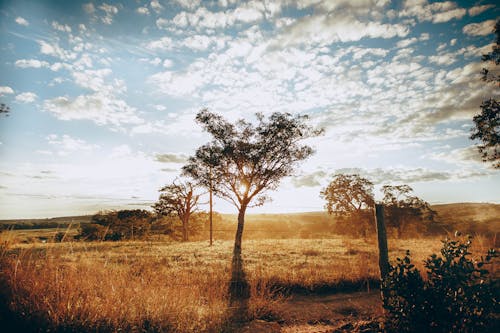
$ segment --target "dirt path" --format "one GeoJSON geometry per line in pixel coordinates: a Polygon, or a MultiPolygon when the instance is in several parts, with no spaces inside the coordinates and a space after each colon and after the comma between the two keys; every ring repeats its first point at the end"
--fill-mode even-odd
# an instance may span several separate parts
{"type": "Polygon", "coordinates": [[[382,314],[382,309],[379,290],[369,292],[340,293],[327,295],[295,295],[290,298],[279,306],[277,310],[279,314],[280,320],[276,322],[255,321],[246,325],[241,332],[250,333],[266,332],[301,333],[360,332],[378,332],[378,320],[382,314]]]}

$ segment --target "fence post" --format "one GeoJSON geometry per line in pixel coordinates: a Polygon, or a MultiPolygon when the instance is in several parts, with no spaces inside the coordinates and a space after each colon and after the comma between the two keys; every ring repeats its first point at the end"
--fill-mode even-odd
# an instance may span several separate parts
{"type": "Polygon", "coordinates": [[[385,279],[388,274],[389,270],[389,263],[388,252],[387,237],[386,228],[384,218],[384,206],[381,204],[375,204],[375,214],[377,235],[378,239],[379,259],[379,265],[381,276],[381,280],[385,279]]]}

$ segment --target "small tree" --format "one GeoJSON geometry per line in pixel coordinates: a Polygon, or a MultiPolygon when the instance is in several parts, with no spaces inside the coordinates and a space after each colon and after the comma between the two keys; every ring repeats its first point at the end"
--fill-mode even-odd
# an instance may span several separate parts
{"type": "MultiPolygon", "coordinates": [[[[498,101],[494,98],[490,98],[487,100],[483,101],[480,107],[482,111],[473,117],[474,127],[470,139],[474,140],[478,139],[481,143],[477,147],[482,156],[483,161],[493,163],[493,168],[500,168],[500,110],[498,101]]],[[[500,64],[500,19],[495,24],[494,32],[496,35],[496,42],[491,52],[482,56],[482,61],[491,65],[495,68],[500,64]]],[[[486,82],[500,85],[500,76],[497,69],[491,69],[483,68],[482,73],[482,79],[486,82]]]]}
{"type": "Polygon", "coordinates": [[[408,185],[398,185],[394,186],[388,185],[384,185],[382,189],[384,196],[383,203],[386,208],[385,210],[387,217],[387,225],[396,229],[400,237],[412,226],[418,231],[422,232],[425,231],[427,226],[435,222],[435,218],[437,214],[430,206],[427,202],[417,197],[412,195],[413,189],[408,185]]]}
{"type": "Polygon", "coordinates": [[[151,213],[145,210],[135,209],[137,210],[125,210],[104,212],[100,212],[92,216],[90,223],[81,224],[80,228],[80,232],[78,237],[87,240],[109,240],[116,241],[126,239],[133,239],[142,237],[148,235],[150,230],[151,224],[153,220],[151,213]]]}
{"type": "Polygon", "coordinates": [[[179,183],[174,182],[170,185],[168,185],[160,189],[161,194],[159,198],[159,201],[152,206],[154,208],[158,215],[162,216],[177,215],[182,224],[182,237],[183,241],[188,241],[189,227],[190,216],[196,211],[200,195],[194,193],[193,184],[189,182],[179,183]]]}
{"type": "Polygon", "coordinates": [[[372,209],[374,204],[373,193],[373,183],[357,174],[337,174],[333,179],[328,186],[320,192],[320,196],[326,200],[325,208],[329,214],[334,214],[340,217],[343,222],[347,221],[351,222],[356,219],[359,224],[359,228],[348,228],[348,230],[353,230],[360,231],[364,236],[373,224],[373,216],[372,209]]]}
{"type": "Polygon", "coordinates": [[[258,123],[254,125],[242,119],[233,124],[227,121],[221,116],[204,109],[196,115],[196,120],[213,137],[212,141],[198,148],[194,156],[189,158],[188,163],[183,168],[183,172],[208,188],[212,182],[214,194],[232,203],[238,210],[238,221],[233,254],[240,257],[245,214],[248,207],[255,205],[262,205],[267,198],[263,193],[267,190],[277,188],[282,178],[291,175],[297,163],[309,157],[314,152],[310,146],[299,144],[303,139],[320,134],[305,123],[307,116],[293,116],[288,113],[274,113],[266,120],[262,114],[257,114],[258,123]],[[211,173],[206,171],[211,169],[211,173]]]}

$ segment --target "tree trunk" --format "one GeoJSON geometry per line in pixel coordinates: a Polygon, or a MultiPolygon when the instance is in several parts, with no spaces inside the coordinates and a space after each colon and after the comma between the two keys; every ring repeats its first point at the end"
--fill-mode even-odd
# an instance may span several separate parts
{"type": "Polygon", "coordinates": [[[188,223],[187,219],[186,219],[182,221],[183,227],[183,240],[184,242],[188,241],[188,223]]]}
{"type": "Polygon", "coordinates": [[[241,256],[241,251],[242,237],[244,225],[244,218],[247,204],[242,204],[239,210],[238,218],[238,222],[233,253],[231,278],[229,287],[230,305],[236,310],[235,315],[235,319],[240,322],[246,315],[248,304],[248,300],[250,296],[250,288],[245,276],[243,260],[241,256]]]}
{"type": "Polygon", "coordinates": [[[210,237],[210,246],[212,246],[213,242],[213,197],[212,174],[212,167],[210,167],[209,173],[210,181],[209,187],[210,185],[209,192],[209,219],[210,237]]]}
{"type": "Polygon", "coordinates": [[[242,255],[241,254],[242,237],[243,233],[244,225],[244,219],[247,206],[247,204],[242,204],[242,205],[239,210],[238,217],[237,231],[236,231],[233,255],[238,256],[242,255]]]}

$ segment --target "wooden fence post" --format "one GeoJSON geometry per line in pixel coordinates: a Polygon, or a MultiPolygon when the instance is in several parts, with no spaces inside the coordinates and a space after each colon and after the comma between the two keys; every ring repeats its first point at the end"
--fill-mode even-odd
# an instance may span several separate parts
{"type": "Polygon", "coordinates": [[[384,206],[381,204],[375,204],[375,214],[377,234],[378,239],[379,259],[379,265],[382,281],[388,275],[389,269],[388,247],[387,242],[387,236],[385,223],[384,218],[384,206]]]}

